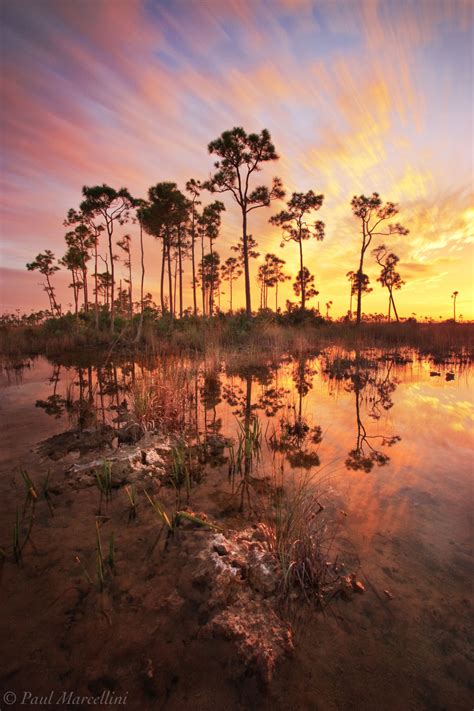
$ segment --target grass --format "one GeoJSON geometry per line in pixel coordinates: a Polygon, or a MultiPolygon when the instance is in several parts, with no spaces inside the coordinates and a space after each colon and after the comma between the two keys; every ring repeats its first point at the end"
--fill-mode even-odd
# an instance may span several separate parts
{"type": "Polygon", "coordinates": [[[289,491],[275,485],[273,505],[259,525],[266,546],[275,556],[279,563],[281,572],[281,592],[285,597],[294,591],[299,591],[305,599],[316,603],[322,609],[333,595],[338,583],[339,577],[336,566],[331,566],[328,561],[335,536],[335,529],[331,531],[315,488],[313,477],[307,475],[294,483],[289,491]]]}
{"type": "Polygon", "coordinates": [[[115,549],[114,532],[111,533],[109,539],[108,551],[106,557],[104,555],[100,532],[99,524],[96,518],[96,566],[98,586],[100,591],[102,591],[109,576],[109,572],[114,572],[115,568],[115,549]]]}
{"type": "Polygon", "coordinates": [[[35,486],[30,476],[26,470],[22,469],[21,468],[20,472],[25,485],[26,491],[25,501],[24,508],[24,514],[30,505],[34,507],[38,498],[38,494],[35,486]]]}
{"type": "Polygon", "coordinates": [[[151,507],[162,526],[155,540],[150,548],[148,556],[151,556],[163,533],[166,532],[165,550],[169,543],[170,539],[174,537],[178,529],[183,521],[187,521],[196,525],[201,528],[206,528],[219,531],[219,527],[194,514],[184,510],[174,510],[170,515],[166,510],[159,500],[151,495],[145,489],[145,495],[149,502],[151,507]]]}
{"type": "Polygon", "coordinates": [[[13,538],[12,545],[14,561],[19,565],[22,561],[24,548],[30,539],[34,521],[34,509],[31,511],[28,522],[28,527],[22,542],[22,523],[25,517],[20,518],[18,507],[16,510],[15,519],[13,527],[13,538]]]}
{"type": "Polygon", "coordinates": [[[180,440],[176,446],[172,450],[172,458],[170,475],[172,484],[176,491],[176,500],[178,507],[181,502],[181,491],[184,485],[186,493],[186,500],[189,501],[189,499],[191,488],[191,482],[188,453],[187,448],[183,440],[180,440]]]}
{"type": "Polygon", "coordinates": [[[129,404],[131,417],[139,426],[143,433],[151,430],[161,432],[183,434],[194,425],[195,413],[193,409],[194,397],[192,383],[193,369],[197,367],[195,363],[176,356],[172,356],[160,362],[160,367],[151,375],[144,375],[133,383],[129,396],[129,404]]]}
{"type": "Polygon", "coordinates": [[[110,333],[105,322],[102,330],[97,331],[83,319],[78,322],[66,316],[35,325],[2,325],[0,329],[0,352],[5,355],[17,357],[36,354],[55,355],[79,350],[99,351],[114,347],[115,351],[147,351],[154,354],[213,353],[217,350],[270,352],[275,349],[301,353],[339,343],[349,348],[362,348],[374,346],[412,347],[438,358],[449,352],[473,351],[473,324],[448,321],[436,323],[419,323],[412,319],[399,323],[389,323],[379,320],[363,322],[359,328],[350,322],[325,320],[311,312],[287,314],[261,313],[249,320],[241,313],[220,315],[214,319],[187,317],[172,322],[168,317],[156,317],[146,320],[142,342],[134,346],[133,326],[120,320],[116,323],[121,335],[110,333]]]}
{"type": "Polygon", "coordinates": [[[248,422],[237,420],[239,431],[237,437],[237,447],[232,443],[227,444],[228,456],[228,474],[232,484],[232,493],[236,495],[240,494],[240,510],[243,511],[245,498],[246,497],[250,508],[250,488],[252,485],[252,475],[255,464],[260,461],[262,435],[262,431],[259,418],[253,415],[248,422]],[[236,490],[235,487],[235,478],[238,473],[242,477],[236,490]]]}
{"type": "Polygon", "coordinates": [[[96,470],[95,475],[95,482],[100,493],[99,506],[99,515],[101,514],[102,502],[104,499],[106,503],[110,501],[112,497],[112,463],[104,458],[102,469],[96,470]]]}
{"type": "Polygon", "coordinates": [[[132,484],[131,487],[125,486],[124,488],[129,502],[129,506],[128,519],[129,522],[136,519],[137,517],[138,498],[136,488],[134,484],[132,484]]]}

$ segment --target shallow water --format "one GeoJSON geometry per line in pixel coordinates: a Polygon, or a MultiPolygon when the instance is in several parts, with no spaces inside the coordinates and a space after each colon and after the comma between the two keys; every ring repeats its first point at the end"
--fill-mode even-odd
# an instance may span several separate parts
{"type": "MultiPolygon", "coordinates": [[[[296,708],[314,708],[311,693],[323,695],[321,708],[348,708],[352,698],[358,708],[422,708],[465,708],[469,697],[469,665],[472,660],[467,625],[472,577],[471,522],[472,490],[472,426],[474,414],[470,368],[452,363],[437,367],[409,351],[397,356],[374,350],[357,354],[331,350],[312,358],[286,358],[254,367],[246,363],[220,361],[187,363],[188,423],[195,417],[199,432],[237,438],[239,423],[258,416],[262,433],[262,449],[257,471],[261,477],[277,471],[289,480],[310,472],[320,479],[322,493],[345,512],[345,535],[359,560],[370,597],[343,615],[347,620],[335,629],[318,629],[318,652],[310,628],[302,633],[299,665],[285,667],[276,683],[277,697],[298,699],[296,708]],[[324,678],[309,681],[311,665],[318,665],[324,678]],[[335,672],[342,665],[346,671],[344,684],[335,672]],[[399,703],[392,695],[398,689],[399,703]]],[[[97,410],[99,418],[111,422],[128,396],[132,382],[163,368],[163,363],[109,365],[100,369],[55,366],[41,357],[25,368],[1,372],[0,409],[0,465],[21,463],[23,455],[45,438],[81,421],[90,425],[92,410],[97,410]]]]}

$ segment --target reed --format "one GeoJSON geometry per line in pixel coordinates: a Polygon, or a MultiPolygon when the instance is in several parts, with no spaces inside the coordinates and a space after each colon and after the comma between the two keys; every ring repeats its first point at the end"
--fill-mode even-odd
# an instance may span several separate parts
{"type": "Polygon", "coordinates": [[[165,550],[169,543],[170,539],[174,537],[178,529],[183,521],[187,521],[194,524],[200,528],[206,528],[217,531],[221,530],[218,526],[190,512],[183,510],[174,510],[170,515],[165,509],[156,497],[151,496],[145,489],[145,494],[154,512],[162,524],[161,528],[149,551],[150,557],[165,530],[166,532],[165,550]]]}
{"type": "Polygon", "coordinates": [[[129,522],[137,518],[137,514],[138,498],[136,488],[134,484],[132,484],[131,487],[126,486],[124,487],[129,503],[128,520],[129,522]]]}
{"type": "Polygon", "coordinates": [[[112,497],[112,465],[110,461],[104,458],[102,469],[96,470],[95,473],[95,482],[100,494],[99,505],[99,515],[101,514],[102,502],[104,499],[106,503],[110,501],[112,497]]]}
{"type": "Polygon", "coordinates": [[[26,511],[30,505],[34,507],[38,499],[38,493],[36,488],[30,476],[26,470],[22,469],[21,468],[20,472],[25,485],[26,491],[23,515],[26,511]]]}
{"type": "Polygon", "coordinates": [[[275,556],[279,563],[281,574],[281,593],[285,596],[298,589],[308,601],[314,602],[321,608],[325,606],[333,594],[339,579],[337,567],[329,565],[328,561],[338,528],[323,515],[325,509],[320,502],[313,478],[309,475],[302,478],[287,491],[282,487],[275,487],[272,508],[263,515],[263,520],[259,525],[266,546],[275,556]]]}
{"type": "Polygon", "coordinates": [[[114,572],[115,568],[115,544],[114,533],[111,532],[109,539],[107,554],[104,557],[104,554],[100,532],[99,524],[96,518],[95,529],[96,527],[96,566],[98,586],[100,591],[102,591],[106,582],[108,576],[108,572],[114,572]]]}

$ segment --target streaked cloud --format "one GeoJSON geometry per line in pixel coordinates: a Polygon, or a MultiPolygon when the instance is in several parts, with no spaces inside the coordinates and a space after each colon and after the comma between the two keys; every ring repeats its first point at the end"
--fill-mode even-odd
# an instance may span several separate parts
{"type": "MultiPolygon", "coordinates": [[[[25,262],[46,246],[61,254],[65,210],[79,202],[81,185],[105,181],[141,196],[152,183],[172,179],[182,186],[190,176],[205,178],[213,165],[205,146],[223,130],[239,124],[252,131],[268,126],[282,159],[261,177],[280,174],[289,191],[313,189],[327,196],[319,215],[327,224],[326,241],[306,247],[309,268],[316,273],[321,301],[333,300],[336,315],[347,309],[345,272],[356,267],[358,228],[348,206],[353,193],[379,191],[384,199],[400,201],[400,219],[410,230],[410,236],[390,243],[401,257],[400,268],[407,283],[398,297],[400,312],[449,316],[451,290],[458,289],[465,301],[464,317],[473,317],[470,288],[473,228],[471,133],[472,127],[472,69],[472,7],[469,2],[443,0],[358,2],[295,0],[218,1],[82,0],[78,3],[55,0],[5,0],[4,9],[3,133],[2,268],[23,271],[25,262]],[[466,88],[462,93],[452,88],[458,82],[466,88]]],[[[256,211],[250,225],[262,252],[279,250],[280,233],[268,224],[269,211],[256,211]]],[[[218,249],[225,258],[239,231],[238,214],[229,201],[218,249]]],[[[157,255],[148,270],[149,288],[156,291],[158,263],[157,246],[147,239],[147,253],[157,255]]],[[[38,304],[35,275],[27,274],[22,301],[38,304]]],[[[365,303],[369,310],[384,310],[386,299],[378,285],[365,303]]],[[[284,253],[289,269],[296,270],[297,256],[289,246],[284,253]]],[[[282,288],[282,301],[291,294],[291,287],[282,288]]],[[[372,280],[376,278],[374,266],[367,266],[372,280]]]]}

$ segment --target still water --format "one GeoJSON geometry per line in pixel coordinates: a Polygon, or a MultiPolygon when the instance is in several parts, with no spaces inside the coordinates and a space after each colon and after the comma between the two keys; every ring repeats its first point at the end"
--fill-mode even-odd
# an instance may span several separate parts
{"type": "MultiPolygon", "coordinates": [[[[21,452],[35,447],[42,439],[76,425],[90,426],[95,419],[113,422],[119,411],[128,408],[134,384],[146,378],[158,387],[174,382],[177,403],[183,403],[182,425],[206,436],[235,438],[241,424],[258,417],[262,434],[262,451],[258,471],[263,477],[276,469],[286,477],[297,477],[309,472],[324,482],[325,494],[346,513],[345,534],[357,554],[363,575],[378,604],[367,603],[348,613],[360,638],[366,673],[390,690],[405,684],[414,690],[408,698],[415,708],[463,708],[469,693],[469,618],[472,575],[472,430],[474,413],[469,365],[453,362],[437,366],[413,352],[396,353],[374,350],[357,353],[331,349],[314,357],[281,357],[250,363],[240,358],[214,358],[201,361],[140,363],[132,362],[82,367],[53,364],[40,357],[23,368],[1,370],[1,397],[0,464],[21,458],[21,452]],[[442,706],[455,688],[459,702],[442,706]]],[[[347,664],[347,638],[324,640],[325,658],[312,659],[332,674],[339,663],[347,664]]],[[[368,682],[359,676],[345,680],[348,695],[368,682]]],[[[285,685],[306,683],[295,674],[285,685]]],[[[311,659],[311,644],[301,667],[311,659]]],[[[398,708],[390,700],[386,708],[398,708]]]]}

